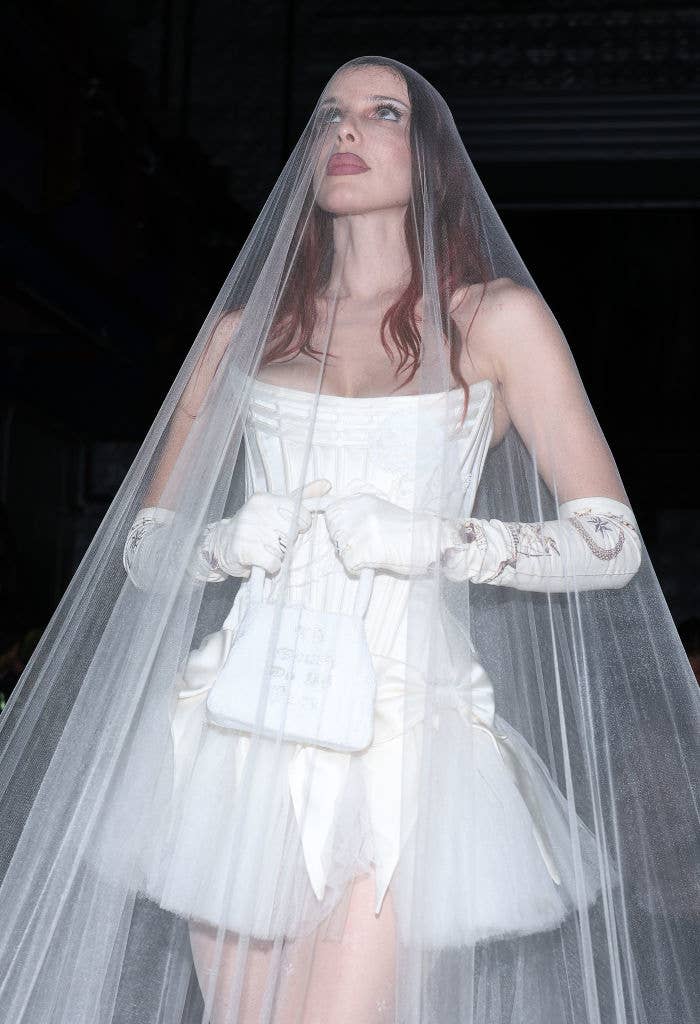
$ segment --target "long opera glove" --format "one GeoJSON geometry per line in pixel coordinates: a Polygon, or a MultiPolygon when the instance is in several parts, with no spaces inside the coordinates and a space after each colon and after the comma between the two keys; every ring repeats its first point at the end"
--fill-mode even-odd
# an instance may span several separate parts
{"type": "Polygon", "coordinates": [[[469,580],[475,583],[509,586],[521,590],[544,592],[580,591],[623,587],[633,578],[641,563],[641,537],[632,511],[625,503],[606,497],[582,497],[561,503],[558,507],[559,519],[540,523],[505,522],[495,519],[467,519],[458,524],[459,541],[455,541],[453,529],[446,531],[446,543],[443,548],[442,563],[446,576],[454,581],[469,580]]]}

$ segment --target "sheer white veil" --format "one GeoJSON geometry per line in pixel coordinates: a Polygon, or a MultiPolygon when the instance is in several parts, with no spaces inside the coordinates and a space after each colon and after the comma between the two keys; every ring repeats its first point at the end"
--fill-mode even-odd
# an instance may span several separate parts
{"type": "Polygon", "coordinates": [[[527,524],[541,541],[568,499],[607,496],[584,488],[601,461],[610,468],[610,498],[626,493],[562,331],[527,270],[476,173],[444,99],[418,72],[395,60],[371,55],[344,63],[327,84],[176,376],[122,484],[0,717],[0,1018],[13,1024],[189,1024],[207,1021],[301,1021],[307,989],[331,947],[352,958],[346,928],[354,879],[374,869],[395,923],[389,993],[375,1016],[408,1024],[691,1023],[698,1009],[698,973],[691,968],[700,904],[697,868],[697,686],[640,534],[641,565],[623,585],[591,585],[572,557],[557,586],[535,589],[458,579],[437,556],[421,576],[376,571],[366,625],[381,701],[371,753],[347,754],[211,724],[205,700],[251,602],[251,579],[193,572],[209,525],[237,514],[254,491],[280,491],[295,500],[282,567],[265,582],[265,598],[278,610],[260,657],[272,667],[284,603],[349,613],[360,579],[342,565],[321,514],[297,537],[305,483],[327,477],[333,498],[364,491],[398,505],[414,519],[413,550],[418,550],[425,511],[450,522],[527,524]],[[368,337],[364,394],[341,395],[333,384],[338,338],[348,333],[338,284],[348,252],[337,248],[333,213],[317,203],[326,162],[338,139],[326,99],[341,74],[388,68],[407,87],[411,117],[368,113],[368,132],[400,133],[410,148],[410,195],[402,222],[407,254],[406,284],[380,325],[355,321],[356,336],[368,337]],[[486,309],[497,309],[499,289],[515,297],[523,312],[499,347],[518,365],[537,346],[538,325],[550,340],[537,395],[495,440],[496,385],[475,373],[468,383],[462,354],[486,309]],[[158,534],[157,555],[139,586],[125,571],[125,549],[148,536],[149,527],[158,534]],[[198,976],[187,925],[195,917],[211,928],[211,966],[198,976]],[[383,351],[396,367],[396,394],[372,370],[383,351]],[[231,987],[223,1011],[214,993],[225,972],[231,987]]]}

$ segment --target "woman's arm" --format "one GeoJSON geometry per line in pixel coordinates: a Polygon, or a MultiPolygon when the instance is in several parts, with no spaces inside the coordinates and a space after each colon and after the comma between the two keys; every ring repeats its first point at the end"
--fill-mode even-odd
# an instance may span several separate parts
{"type": "MultiPolygon", "coordinates": [[[[641,538],[614,461],[589,402],[569,348],[552,314],[537,293],[503,278],[490,284],[473,321],[469,353],[464,353],[463,373],[473,373],[473,365],[497,381],[499,400],[506,410],[505,429],[509,418],[527,446],[537,471],[558,502],[558,520],[531,523],[471,518],[461,522],[440,518],[429,512],[411,512],[369,495],[348,496],[326,510],[326,524],[347,570],[355,573],[365,566],[410,575],[426,573],[439,555],[448,578],[544,592],[618,588],[629,582],[641,564],[641,538]]],[[[470,319],[474,312],[472,301],[462,303],[457,319],[470,319]]],[[[537,494],[526,496],[536,503],[537,494]]]]}
{"type": "Polygon", "coordinates": [[[641,539],[635,519],[628,505],[611,498],[599,497],[571,499],[558,506],[558,519],[540,523],[506,522],[496,519],[469,519],[449,526],[442,534],[442,563],[447,577],[455,581],[468,579],[472,582],[508,586],[521,590],[543,592],[563,592],[621,588],[631,580],[641,565],[641,539]]]}
{"type": "Polygon", "coordinates": [[[474,322],[474,345],[480,357],[491,367],[505,411],[528,449],[539,474],[557,500],[559,518],[542,524],[471,519],[459,524],[459,544],[446,538],[442,559],[449,577],[531,590],[553,591],[569,589],[569,581],[578,589],[624,586],[641,564],[641,539],[617,467],[591,406],[568,345],[555,318],[539,294],[506,278],[490,283],[474,322]]]}
{"type": "MultiPolygon", "coordinates": [[[[469,343],[492,369],[501,402],[536,464],[536,468],[559,504],[574,498],[604,496],[629,504],[617,467],[589,401],[565,337],[545,302],[534,290],[516,284],[507,277],[489,284],[473,322],[469,343]]],[[[465,349],[462,357],[463,369],[467,367],[469,357],[465,349]]]]}
{"type": "MultiPolygon", "coordinates": [[[[123,564],[133,583],[141,589],[149,589],[153,579],[162,569],[161,561],[168,546],[168,535],[175,514],[173,510],[160,504],[161,496],[204,400],[221,360],[241,318],[242,309],[224,314],[204,347],[171,417],[162,454],[139,511],[129,529],[123,551],[123,564]]],[[[212,530],[216,524],[208,524],[203,533],[201,542],[194,554],[190,571],[194,578],[207,582],[221,582],[227,578],[227,574],[212,556],[209,544],[212,530]]]]}
{"type": "Polygon", "coordinates": [[[215,374],[241,318],[242,309],[224,314],[204,347],[172,415],[162,456],[143,502],[144,507],[159,507],[159,500],[174,467],[194,421],[199,412],[215,374]]]}

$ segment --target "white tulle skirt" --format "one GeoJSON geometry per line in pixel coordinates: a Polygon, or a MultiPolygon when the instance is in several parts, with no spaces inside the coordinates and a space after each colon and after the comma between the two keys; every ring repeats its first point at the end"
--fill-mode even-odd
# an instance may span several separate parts
{"type": "MultiPolygon", "coordinates": [[[[140,865],[138,891],[168,911],[263,939],[306,935],[322,923],[339,929],[353,879],[374,872],[378,913],[389,889],[400,939],[417,947],[449,947],[473,944],[484,939],[528,934],[555,928],[584,896],[591,903],[599,892],[595,843],[580,820],[577,844],[572,843],[566,803],[543,764],[522,736],[496,715],[489,729],[468,722],[456,707],[447,706],[429,721],[422,719],[400,733],[388,727],[387,707],[395,705],[396,669],[387,658],[377,658],[377,713],[374,743],[361,753],[345,754],[263,739],[255,740],[254,770],[250,771],[251,737],[207,722],[205,689],[180,692],[172,716],[173,757],[158,782],[140,865]],[[313,819],[300,814],[299,795],[314,786],[313,819]],[[430,779],[420,778],[423,743],[432,742],[430,779]],[[576,872],[570,858],[574,846],[581,852],[576,872]],[[420,804],[427,799],[429,823],[420,804]],[[502,752],[507,745],[511,767],[502,752]]],[[[204,643],[227,643],[224,630],[204,643]]]]}

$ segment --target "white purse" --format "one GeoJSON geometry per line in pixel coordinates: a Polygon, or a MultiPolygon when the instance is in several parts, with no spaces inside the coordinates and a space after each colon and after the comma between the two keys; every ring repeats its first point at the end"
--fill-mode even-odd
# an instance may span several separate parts
{"type": "Polygon", "coordinates": [[[347,753],[364,749],[372,742],[376,680],[363,619],[371,596],[374,569],[362,569],[352,614],[315,610],[299,605],[286,604],[280,609],[264,600],[263,587],[265,572],[260,566],[253,566],[250,575],[251,597],[227,655],[208,694],[205,711],[210,722],[223,727],[322,747],[347,753]],[[279,615],[276,643],[271,643],[275,614],[279,615]]]}

